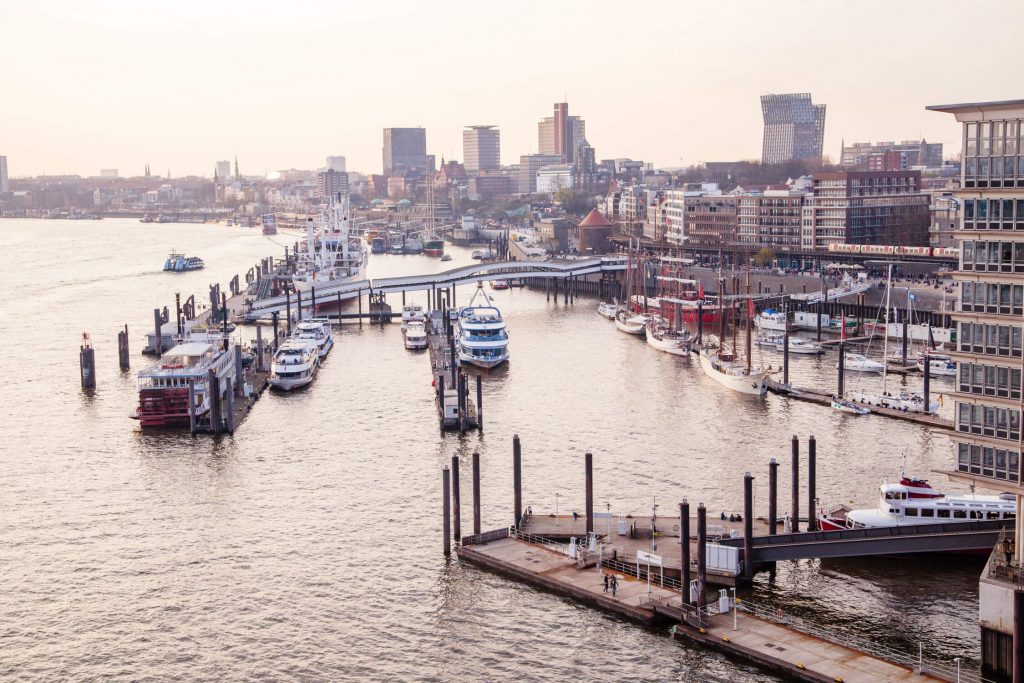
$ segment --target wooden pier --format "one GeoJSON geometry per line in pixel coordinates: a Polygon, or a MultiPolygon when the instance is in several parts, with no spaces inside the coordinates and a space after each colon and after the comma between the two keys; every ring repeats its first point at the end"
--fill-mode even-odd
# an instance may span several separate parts
{"type": "MultiPolygon", "coordinates": [[[[463,432],[473,429],[482,429],[482,415],[471,396],[469,376],[464,373],[455,353],[450,321],[445,319],[447,310],[432,310],[427,319],[428,347],[432,373],[436,407],[441,429],[463,432]]],[[[482,400],[481,379],[477,374],[476,379],[477,402],[482,400]]]]}
{"type": "MultiPolygon", "coordinates": [[[[872,414],[893,418],[933,427],[952,430],[954,426],[952,420],[940,417],[936,415],[917,412],[902,411],[896,409],[873,405],[864,407],[870,408],[872,414]]],[[[832,394],[812,389],[783,384],[774,380],[768,379],[767,386],[770,392],[798,400],[831,406],[832,394]]]]}

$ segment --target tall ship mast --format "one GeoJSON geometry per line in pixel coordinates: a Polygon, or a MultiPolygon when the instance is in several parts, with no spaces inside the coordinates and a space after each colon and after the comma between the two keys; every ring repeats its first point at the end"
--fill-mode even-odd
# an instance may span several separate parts
{"type": "MultiPolygon", "coordinates": [[[[317,220],[310,217],[307,221],[305,243],[298,253],[298,267],[292,278],[295,288],[299,291],[307,291],[320,286],[358,280],[364,277],[366,254],[362,240],[351,232],[349,198],[338,192],[322,211],[317,220]]],[[[324,304],[332,303],[326,300],[324,304]]]]}

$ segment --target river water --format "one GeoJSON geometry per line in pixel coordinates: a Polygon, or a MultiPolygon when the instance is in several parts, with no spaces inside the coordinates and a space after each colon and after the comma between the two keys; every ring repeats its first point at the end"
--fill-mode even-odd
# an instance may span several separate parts
{"type": "MultiPolygon", "coordinates": [[[[776,680],[763,672],[579,605],[441,556],[440,469],[454,456],[481,452],[483,528],[498,528],[511,520],[511,436],[520,433],[524,452],[524,501],[537,512],[583,510],[583,452],[595,452],[595,504],[614,513],[647,514],[656,500],[670,516],[681,498],[707,503],[710,513],[741,510],[743,471],[755,473],[755,505],[765,513],[768,459],[780,458],[780,508],[788,509],[790,435],[816,435],[818,443],[818,494],[823,502],[875,506],[879,480],[898,476],[905,451],[908,471],[923,474],[952,462],[949,439],[922,427],[881,417],[857,418],[773,395],[760,402],[730,394],[702,376],[698,364],[655,351],[596,315],[592,298],[567,306],[528,289],[490,292],[508,320],[512,361],[484,379],[485,434],[439,435],[433,410],[428,358],[403,349],[399,326],[347,325],[309,390],[287,395],[266,393],[233,437],[145,434],[127,416],[136,405],[135,373],[149,361],[139,354],[155,307],[173,306],[175,291],[204,301],[209,283],[227,281],[267,255],[281,256],[290,237],[266,238],[249,228],[100,221],[0,220],[2,352],[0,509],[0,678],[6,680],[530,680],[776,680]],[[96,349],[98,389],[92,396],[80,391],[77,358],[81,332],[90,332],[96,349]],[[205,258],[207,270],[181,275],[160,272],[171,247],[205,258]],[[116,333],[126,323],[131,331],[132,373],[117,368],[116,333]]],[[[831,627],[916,652],[919,639],[934,656],[977,658],[977,561],[880,559],[780,563],[775,575],[761,574],[748,595],[831,627]]],[[[371,256],[371,277],[437,271],[471,262],[468,250],[449,247],[450,263],[422,256],[371,256]]],[[[820,359],[792,358],[795,381],[833,387],[835,352],[820,359]]],[[[457,291],[461,303],[472,293],[468,286],[457,291]]]]}

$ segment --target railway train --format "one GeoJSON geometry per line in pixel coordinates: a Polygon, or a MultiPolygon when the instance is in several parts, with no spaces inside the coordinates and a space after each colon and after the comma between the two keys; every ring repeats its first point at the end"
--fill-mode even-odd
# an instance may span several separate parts
{"type": "Polygon", "coordinates": [[[904,256],[933,257],[949,259],[957,259],[959,255],[959,248],[933,247],[847,244],[829,244],[827,250],[832,253],[889,256],[904,256]]]}

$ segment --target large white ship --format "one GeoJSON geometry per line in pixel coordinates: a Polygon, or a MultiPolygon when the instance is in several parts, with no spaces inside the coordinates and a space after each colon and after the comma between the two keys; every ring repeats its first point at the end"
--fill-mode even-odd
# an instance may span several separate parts
{"type": "Polygon", "coordinates": [[[459,312],[456,336],[456,343],[459,361],[487,369],[492,368],[507,361],[509,357],[508,348],[509,339],[504,321],[498,308],[490,304],[490,300],[479,282],[477,290],[467,306],[463,307],[459,312]],[[483,297],[484,304],[475,303],[478,297],[483,297]]]}
{"type": "MultiPolygon", "coordinates": [[[[297,291],[308,291],[318,287],[362,279],[364,275],[366,255],[362,239],[351,232],[348,197],[338,194],[315,221],[311,216],[307,221],[305,246],[298,254],[298,267],[292,279],[297,291]]],[[[325,300],[325,305],[332,303],[325,300]]]]}

